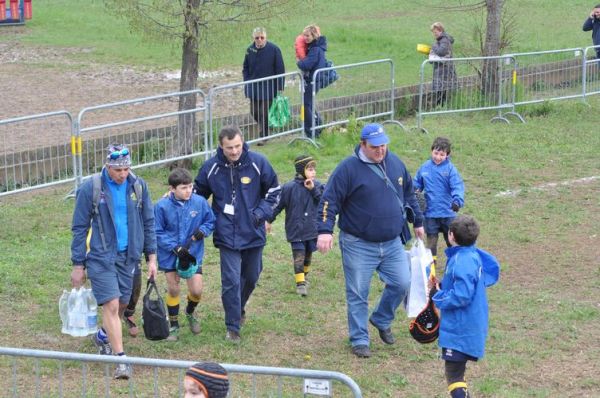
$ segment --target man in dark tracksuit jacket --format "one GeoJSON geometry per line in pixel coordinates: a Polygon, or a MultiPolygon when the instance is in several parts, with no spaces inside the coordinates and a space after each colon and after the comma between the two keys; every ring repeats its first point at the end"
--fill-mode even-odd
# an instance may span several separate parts
{"type": "Polygon", "coordinates": [[[417,237],[424,239],[423,218],[416,199],[410,174],[401,160],[386,149],[389,140],[381,125],[373,123],[365,126],[361,133],[361,141],[354,154],[341,162],[336,168],[329,179],[319,206],[318,219],[318,238],[317,249],[324,254],[332,248],[335,219],[338,213],[340,233],[339,241],[345,278],[349,334],[353,352],[358,358],[370,357],[368,321],[377,328],[381,339],[387,344],[394,344],[395,340],[391,330],[391,324],[395,317],[396,310],[406,295],[410,282],[410,269],[403,243],[410,238],[404,235],[406,230],[406,207],[410,207],[414,214],[413,227],[417,237]],[[374,272],[378,273],[385,286],[381,297],[369,318],[368,299],[371,279],[374,272]]]}
{"type": "Polygon", "coordinates": [[[599,47],[595,48],[597,56],[596,57],[600,60],[600,4],[597,4],[591,12],[589,16],[584,22],[582,29],[584,31],[592,31],[593,46],[599,46],[599,47]]]}
{"type": "Polygon", "coordinates": [[[222,292],[222,300],[225,312],[225,322],[227,329],[226,339],[236,343],[240,341],[240,328],[245,316],[245,306],[259,278],[262,268],[262,251],[266,243],[265,228],[265,221],[272,217],[273,210],[278,202],[281,189],[278,183],[277,175],[264,155],[249,151],[248,145],[244,143],[242,133],[237,126],[224,126],[219,135],[219,146],[217,154],[203,164],[195,180],[195,192],[208,199],[212,195],[212,208],[216,218],[216,223],[213,240],[220,253],[222,292]]]}
{"type": "MultiPolygon", "coordinates": [[[[243,81],[259,79],[286,73],[281,50],[274,44],[267,41],[267,36],[265,28],[255,28],[253,32],[253,38],[254,42],[247,48],[243,64],[243,81]]],[[[269,135],[268,115],[270,107],[277,92],[284,90],[284,77],[274,79],[269,79],[258,82],[245,85],[245,97],[250,99],[250,111],[254,119],[258,124],[261,130],[260,137],[265,137],[269,135]]]]}

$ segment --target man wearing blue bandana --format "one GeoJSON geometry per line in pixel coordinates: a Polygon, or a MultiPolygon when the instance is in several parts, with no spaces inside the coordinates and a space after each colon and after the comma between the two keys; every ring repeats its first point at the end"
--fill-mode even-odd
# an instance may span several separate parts
{"type": "MultiPolygon", "coordinates": [[[[154,277],[157,271],[156,252],[156,241],[153,206],[146,183],[130,171],[131,158],[129,149],[122,145],[110,145],[108,149],[105,164],[100,174],[88,179],[78,188],[72,224],[72,241],[71,248],[73,268],[71,274],[72,287],[78,288],[85,283],[86,275],[90,279],[92,290],[97,302],[102,308],[102,327],[91,337],[98,349],[100,354],[124,356],[121,319],[130,299],[132,291],[135,269],[139,262],[143,252],[147,257],[149,277],[154,277]],[[85,243],[89,237],[89,249],[85,243]]],[[[129,379],[132,375],[131,364],[118,364],[114,375],[115,379],[129,379]]]]}

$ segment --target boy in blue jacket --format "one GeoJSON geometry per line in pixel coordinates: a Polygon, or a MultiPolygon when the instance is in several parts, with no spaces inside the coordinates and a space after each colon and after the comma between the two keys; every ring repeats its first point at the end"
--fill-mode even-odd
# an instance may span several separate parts
{"type": "Polygon", "coordinates": [[[204,237],[208,236],[213,232],[215,225],[215,217],[208,203],[204,197],[192,193],[193,189],[193,180],[188,170],[179,168],[172,170],[168,178],[169,195],[158,201],[155,207],[155,218],[159,269],[165,272],[168,292],[166,302],[171,326],[168,341],[178,341],[179,323],[178,319],[180,300],[180,277],[186,278],[188,288],[187,303],[185,313],[190,328],[193,334],[200,334],[200,324],[194,313],[201,297],[203,287],[202,272],[202,260],[204,253],[204,237]],[[190,263],[188,267],[198,267],[194,274],[188,275],[177,269],[176,264],[179,259],[180,267],[183,262],[190,263]]]}
{"type": "Polygon", "coordinates": [[[426,208],[424,214],[425,220],[424,224],[427,237],[427,247],[431,250],[434,261],[437,266],[437,246],[439,233],[441,232],[448,247],[451,247],[448,238],[448,227],[461,207],[464,207],[464,184],[460,174],[450,159],[451,143],[447,137],[437,137],[431,147],[431,157],[418,169],[413,182],[417,196],[424,193],[426,208]]]}
{"type": "Polygon", "coordinates": [[[488,329],[488,308],[486,288],[495,284],[499,280],[500,265],[494,256],[476,247],[475,243],[480,230],[477,222],[473,217],[466,215],[459,215],[450,223],[448,238],[452,247],[446,249],[447,261],[446,271],[441,283],[435,278],[429,285],[436,284],[437,290],[432,299],[441,314],[439,337],[439,345],[442,350],[442,358],[445,362],[445,374],[448,385],[448,390],[452,398],[464,398],[469,396],[464,376],[467,360],[476,361],[484,356],[485,345],[488,329]]]}
{"type": "MultiPolygon", "coordinates": [[[[269,221],[271,224],[282,210],[286,209],[285,224],[286,238],[291,244],[296,285],[296,292],[303,297],[307,296],[306,276],[310,268],[313,253],[316,249],[317,235],[317,211],[324,187],[319,181],[315,180],[316,172],[316,163],[313,157],[306,155],[299,155],[294,162],[296,173],[295,179],[283,185],[280,200],[269,221]]],[[[270,230],[270,223],[266,227],[270,230]]]]}

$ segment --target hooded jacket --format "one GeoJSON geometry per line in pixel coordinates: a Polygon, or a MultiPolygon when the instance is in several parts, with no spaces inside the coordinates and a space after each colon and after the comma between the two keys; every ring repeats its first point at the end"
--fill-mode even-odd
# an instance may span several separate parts
{"type": "MultiPolygon", "coordinates": [[[[432,61],[433,65],[433,76],[432,89],[435,91],[447,90],[456,88],[457,84],[457,81],[455,69],[453,62],[443,61],[445,62],[440,62],[432,61]]],[[[453,45],[454,41],[453,37],[445,32],[442,32],[440,36],[435,40],[430,51],[441,58],[453,58],[453,45]]]]}
{"type": "Polygon", "coordinates": [[[212,209],[216,218],[216,222],[213,240],[216,247],[225,247],[235,250],[241,250],[264,246],[266,242],[264,222],[272,217],[273,211],[278,202],[281,189],[278,183],[277,175],[268,161],[262,154],[249,151],[248,145],[243,143],[243,152],[239,160],[233,164],[228,162],[221,148],[217,148],[217,154],[203,164],[195,180],[195,191],[207,199],[212,195],[212,209]],[[224,210],[226,205],[233,205],[233,214],[226,214],[224,210]]]}
{"type": "Polygon", "coordinates": [[[446,158],[443,162],[437,165],[430,159],[423,164],[416,173],[414,181],[414,186],[416,190],[424,191],[427,207],[425,213],[425,217],[430,218],[443,218],[454,217],[456,214],[451,208],[453,202],[457,203],[461,208],[464,207],[464,194],[465,192],[463,180],[455,166],[451,162],[450,158],[446,158]]]}
{"type": "Polygon", "coordinates": [[[318,181],[314,179],[314,186],[312,190],[308,190],[304,185],[305,178],[296,176],[294,180],[288,182],[283,185],[279,203],[275,209],[272,217],[269,222],[274,221],[276,217],[281,211],[285,209],[285,225],[286,237],[288,242],[303,242],[317,238],[317,211],[320,200],[322,196],[324,186],[318,181]]]}
{"type": "MultiPolygon", "coordinates": [[[[105,169],[102,169],[101,188],[98,205],[99,216],[93,215],[93,182],[91,178],[84,182],[77,191],[72,223],[72,231],[71,258],[74,265],[85,265],[87,259],[92,259],[97,262],[104,264],[114,263],[118,251],[117,228],[114,222],[114,214],[112,194],[108,186],[109,177],[105,169]],[[90,224],[92,232],[89,246],[90,250],[86,253],[86,240],[90,224]],[[99,222],[101,222],[105,238],[106,250],[103,245],[100,233],[99,222]]],[[[146,255],[156,253],[156,239],[153,207],[146,183],[131,172],[127,178],[126,202],[127,212],[128,243],[126,260],[128,264],[139,263],[143,251],[146,255]],[[137,197],[134,188],[136,179],[140,182],[142,189],[141,199],[137,197]],[[138,207],[138,201],[142,201],[142,205],[138,207]]]]}
{"type": "Polygon", "coordinates": [[[177,246],[188,246],[189,253],[194,256],[198,265],[202,264],[204,253],[204,239],[196,241],[191,240],[192,235],[199,231],[203,233],[204,237],[208,237],[214,230],[215,217],[208,203],[204,197],[194,194],[186,202],[175,199],[174,194],[170,193],[168,197],[163,198],[156,203],[154,211],[155,216],[157,243],[158,250],[157,255],[160,269],[175,269],[176,257],[173,251],[177,246]]]}
{"type": "MultiPolygon", "coordinates": [[[[403,162],[394,154],[388,150],[384,159],[381,164],[385,171],[388,182],[395,186],[395,191],[365,162],[359,158],[359,152],[360,144],[355,149],[355,154],[346,158],[336,167],[328,181],[318,210],[318,232],[332,234],[334,229],[335,219],[339,213],[339,228],[343,231],[370,242],[385,242],[396,238],[406,231],[405,205],[413,209],[415,214],[414,227],[421,227],[423,222],[422,214],[418,206],[413,187],[412,179],[403,162]],[[403,198],[401,203],[398,193],[403,198]]],[[[410,237],[404,237],[403,241],[407,241],[410,237]]]]}
{"type": "Polygon", "coordinates": [[[326,60],[325,53],[328,47],[326,36],[321,36],[308,44],[308,52],[305,58],[298,61],[297,66],[304,74],[306,82],[310,83],[316,70],[322,68],[326,68],[326,60]]]}
{"type": "Polygon", "coordinates": [[[486,288],[495,284],[499,280],[500,268],[499,264],[494,256],[472,245],[473,246],[454,246],[444,250],[448,259],[445,273],[441,284],[441,288],[432,298],[435,305],[441,312],[441,317],[439,340],[439,347],[456,350],[476,358],[483,358],[485,349],[485,345],[488,329],[488,306],[486,288]]]}
{"type": "MultiPolygon", "coordinates": [[[[592,31],[592,38],[594,46],[600,46],[600,19],[596,18],[592,18],[588,17],[585,21],[582,28],[583,31],[592,31]]],[[[598,58],[600,58],[600,47],[595,49],[598,58]]],[[[600,8],[600,3],[594,7],[596,8],[600,8]]]]}

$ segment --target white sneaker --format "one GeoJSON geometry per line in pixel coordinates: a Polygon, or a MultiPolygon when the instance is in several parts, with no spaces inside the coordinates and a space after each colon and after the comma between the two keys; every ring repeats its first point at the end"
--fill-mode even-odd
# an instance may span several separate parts
{"type": "Polygon", "coordinates": [[[129,364],[118,364],[116,367],[114,375],[114,379],[129,380],[132,376],[133,370],[131,365],[129,364]]]}

